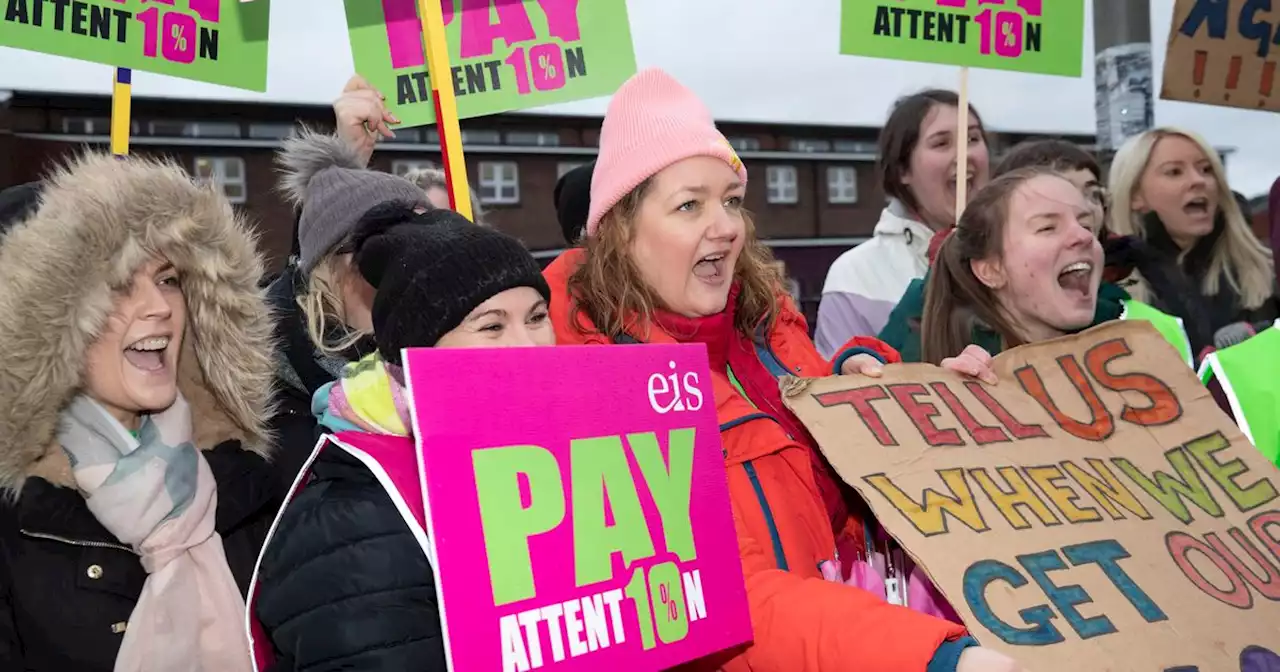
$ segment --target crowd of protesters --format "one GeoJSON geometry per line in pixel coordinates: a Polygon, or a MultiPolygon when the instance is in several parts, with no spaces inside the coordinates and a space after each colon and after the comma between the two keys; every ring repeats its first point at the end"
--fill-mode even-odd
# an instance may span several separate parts
{"type": "Polygon", "coordinates": [[[690,670],[998,672],[1023,668],[971,638],[955,612],[827,462],[807,430],[782,404],[776,378],[787,374],[879,376],[887,364],[919,360],[996,384],[991,357],[1008,348],[1071,334],[1111,320],[1146,320],[1194,367],[1211,353],[1245,341],[1277,320],[1277,274],[1271,251],[1280,241],[1280,180],[1270,193],[1271,247],[1255,236],[1216,151],[1193,131],[1161,127],[1129,140],[1105,169],[1087,150],[1060,140],[1033,141],[993,157],[978,109],[958,134],[958,95],[933,89],[898,100],[881,132],[879,175],[887,203],[870,240],[846,252],[830,268],[813,337],[744,204],[749,173],[697,96],[661,70],[644,70],[617,90],[603,119],[598,160],[565,174],[554,188],[558,219],[570,248],[543,271],[517,240],[485,225],[478,201],[471,221],[449,210],[444,173],[426,169],[402,178],[367,168],[371,154],[396,123],[377,92],[356,76],[335,104],[336,134],[299,129],[278,154],[279,182],[296,210],[294,256],[267,282],[252,230],[219,192],[170,161],[85,152],[35,182],[0,192],[0,349],[0,488],[0,669],[38,671],[251,670],[245,610],[271,649],[271,670],[445,670],[446,662],[433,573],[421,540],[367,464],[331,447],[315,453],[319,436],[338,431],[410,436],[401,349],[699,342],[707,346],[731,502],[753,625],[753,642],[690,664],[690,670]],[[970,200],[955,212],[960,179],[970,200]]]}

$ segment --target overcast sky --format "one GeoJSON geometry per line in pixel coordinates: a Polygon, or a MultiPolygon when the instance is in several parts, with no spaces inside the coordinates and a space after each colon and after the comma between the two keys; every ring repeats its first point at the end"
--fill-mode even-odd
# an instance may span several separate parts
{"type": "MultiPolygon", "coordinates": [[[[896,96],[927,86],[955,86],[958,68],[838,55],[839,0],[797,0],[791,3],[761,0],[628,0],[638,65],[663,67],[701,94],[719,119],[879,126],[896,96]],[[780,11],[783,5],[808,9],[780,11]]],[[[134,77],[134,95],[321,103],[331,102],[353,70],[346,39],[342,3],[337,0],[272,0],[269,87],[265,95],[138,72],[134,77]]],[[[1084,78],[1076,79],[979,70],[971,71],[971,98],[992,129],[1094,133],[1095,127],[1091,30],[1086,30],[1084,78]]],[[[1157,124],[1185,126],[1205,134],[1215,145],[1239,150],[1229,158],[1232,187],[1250,196],[1264,193],[1280,173],[1280,114],[1172,102],[1156,101],[1157,124]]],[[[52,90],[109,94],[112,70],[105,66],[0,48],[0,89],[52,90]]],[[[1160,73],[1175,0],[1151,0],[1155,72],[1160,73]]],[[[606,98],[543,108],[544,112],[603,115],[606,98]]]]}

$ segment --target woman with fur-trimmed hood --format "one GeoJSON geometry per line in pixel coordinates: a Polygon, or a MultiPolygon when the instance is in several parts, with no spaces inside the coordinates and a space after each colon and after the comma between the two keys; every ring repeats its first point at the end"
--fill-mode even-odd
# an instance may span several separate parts
{"type": "Polygon", "coordinates": [[[0,451],[0,486],[6,496],[0,507],[0,669],[36,671],[243,670],[250,666],[242,619],[245,592],[261,542],[273,516],[276,478],[267,462],[272,375],[270,316],[257,284],[263,267],[251,232],[215,188],[197,186],[180,166],[168,162],[88,153],[54,172],[45,183],[38,207],[6,235],[0,249],[0,451]]]}

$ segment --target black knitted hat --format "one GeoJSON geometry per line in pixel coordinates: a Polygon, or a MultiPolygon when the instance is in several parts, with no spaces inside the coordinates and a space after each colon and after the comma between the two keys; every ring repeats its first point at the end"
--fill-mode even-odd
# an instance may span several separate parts
{"type": "Polygon", "coordinates": [[[577,245],[584,231],[589,213],[591,184],[596,161],[592,161],[569,171],[559,178],[554,189],[553,198],[556,204],[557,215],[566,243],[571,246],[577,245]]]}
{"type": "Polygon", "coordinates": [[[452,210],[436,209],[417,214],[409,204],[389,203],[370,210],[361,221],[355,237],[354,261],[362,276],[376,289],[371,318],[379,351],[388,362],[399,364],[403,347],[432,347],[442,336],[457,327],[476,307],[505,290],[530,286],[550,301],[550,290],[535,259],[516,239],[490,228],[479,227],[452,210]]]}

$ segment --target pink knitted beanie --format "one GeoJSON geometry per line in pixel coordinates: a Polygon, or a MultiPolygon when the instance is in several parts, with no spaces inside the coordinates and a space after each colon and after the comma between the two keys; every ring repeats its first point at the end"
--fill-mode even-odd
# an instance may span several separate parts
{"type": "Polygon", "coordinates": [[[731,145],[717,129],[709,110],[694,94],[662,70],[651,68],[639,72],[621,86],[610,102],[602,125],[598,157],[591,184],[589,213],[586,226],[587,236],[594,236],[604,216],[623,198],[643,182],[672,164],[696,156],[709,156],[723,160],[737,172],[745,184],[748,173],[731,145]]]}

